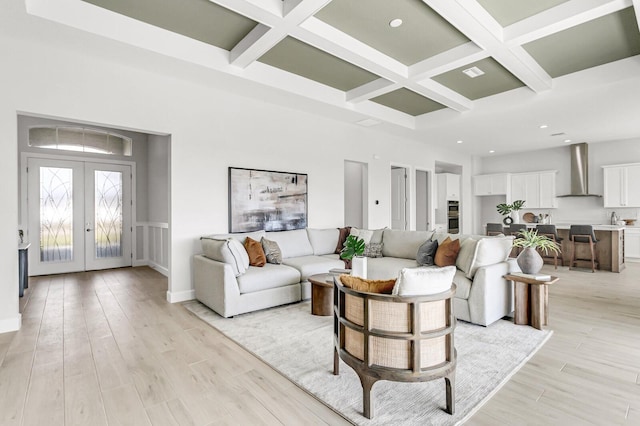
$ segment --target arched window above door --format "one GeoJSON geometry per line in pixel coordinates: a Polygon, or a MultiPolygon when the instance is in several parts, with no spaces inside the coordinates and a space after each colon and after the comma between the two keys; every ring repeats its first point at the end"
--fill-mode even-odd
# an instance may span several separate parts
{"type": "Polygon", "coordinates": [[[110,155],[123,156],[132,156],[132,139],[118,134],[102,130],[80,127],[58,126],[38,126],[29,128],[29,146],[40,148],[110,155]]]}

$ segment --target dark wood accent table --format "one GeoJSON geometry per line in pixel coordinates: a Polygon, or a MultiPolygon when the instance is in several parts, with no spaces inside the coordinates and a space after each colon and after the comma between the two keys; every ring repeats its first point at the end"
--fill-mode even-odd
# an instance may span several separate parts
{"type": "Polygon", "coordinates": [[[311,284],[311,315],[328,316],[333,315],[333,306],[334,302],[333,297],[333,275],[326,273],[324,274],[318,274],[310,276],[308,280],[311,284]]]}
{"type": "Polygon", "coordinates": [[[557,282],[559,278],[552,275],[549,281],[541,281],[525,277],[508,274],[503,278],[513,281],[515,285],[514,298],[515,309],[514,316],[514,324],[523,325],[530,325],[537,329],[542,329],[542,325],[548,325],[548,286],[557,282]]]}

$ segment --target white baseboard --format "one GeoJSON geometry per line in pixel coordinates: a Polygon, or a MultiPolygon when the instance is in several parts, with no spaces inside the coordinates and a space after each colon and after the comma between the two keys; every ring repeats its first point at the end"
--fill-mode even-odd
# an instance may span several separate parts
{"type": "Polygon", "coordinates": [[[173,292],[167,291],[167,301],[170,303],[177,303],[181,302],[195,299],[195,290],[187,290],[189,291],[173,292]]]}
{"type": "Polygon", "coordinates": [[[159,272],[168,278],[169,274],[168,268],[162,266],[153,262],[149,261],[148,264],[149,267],[159,272]]]}
{"type": "Polygon", "coordinates": [[[0,319],[0,333],[10,332],[19,330],[21,327],[21,314],[17,314],[16,316],[4,319],[0,319]]]}

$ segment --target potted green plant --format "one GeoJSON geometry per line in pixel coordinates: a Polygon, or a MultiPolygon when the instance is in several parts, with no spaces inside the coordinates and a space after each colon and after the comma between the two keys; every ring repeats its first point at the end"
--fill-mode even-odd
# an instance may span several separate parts
{"type": "Polygon", "coordinates": [[[366,257],[363,257],[366,245],[364,240],[354,235],[349,235],[343,244],[343,248],[340,253],[340,259],[351,260],[352,275],[357,276],[362,278],[366,278],[367,266],[366,257]]]}
{"type": "Polygon", "coordinates": [[[519,215],[517,212],[523,208],[526,200],[515,200],[512,204],[502,203],[496,206],[498,212],[504,216],[503,222],[505,225],[509,225],[513,223],[519,223],[519,215]],[[512,213],[516,213],[512,215],[512,213]]]}
{"type": "Polygon", "coordinates": [[[518,265],[522,271],[527,274],[534,274],[540,271],[544,262],[537,250],[544,250],[546,255],[549,250],[557,254],[560,252],[560,248],[555,241],[543,235],[538,235],[537,229],[526,229],[518,233],[518,237],[513,242],[513,246],[523,248],[517,259],[518,265]]]}

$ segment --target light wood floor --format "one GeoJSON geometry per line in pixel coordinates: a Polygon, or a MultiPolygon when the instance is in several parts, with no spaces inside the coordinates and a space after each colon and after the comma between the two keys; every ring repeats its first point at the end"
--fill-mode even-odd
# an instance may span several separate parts
{"type": "MultiPolygon", "coordinates": [[[[281,424],[348,424],[342,418],[178,305],[165,302],[166,278],[147,267],[107,271],[32,278],[26,296],[20,301],[24,325],[19,332],[0,334],[0,425],[81,425],[126,424],[136,425],[281,424]]],[[[621,274],[559,270],[560,282],[550,290],[550,327],[555,333],[550,340],[467,424],[473,425],[572,424],[640,424],[640,264],[632,264],[621,274]]]]}

